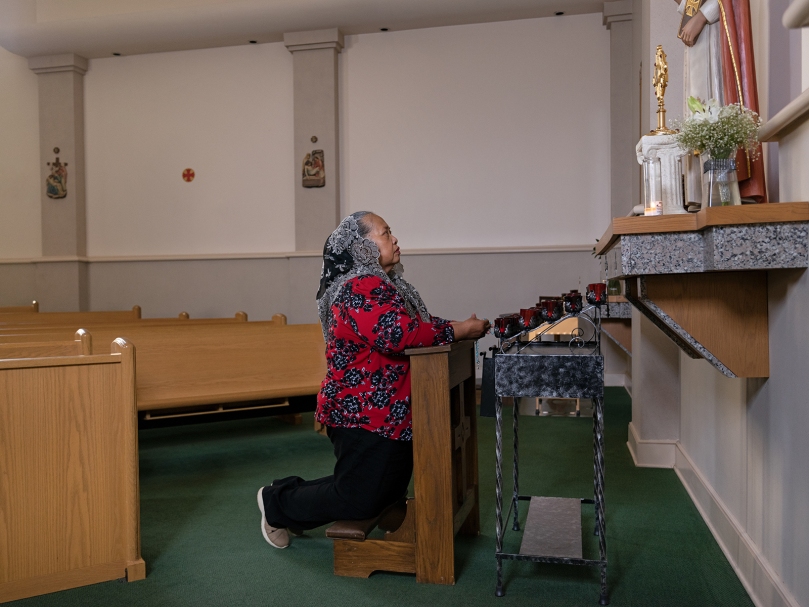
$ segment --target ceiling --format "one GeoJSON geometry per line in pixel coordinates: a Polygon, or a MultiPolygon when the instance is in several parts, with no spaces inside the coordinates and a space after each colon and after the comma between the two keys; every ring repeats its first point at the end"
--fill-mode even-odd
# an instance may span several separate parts
{"type": "Polygon", "coordinates": [[[387,27],[390,31],[552,16],[560,10],[566,15],[601,12],[604,2],[591,0],[1,0],[0,5],[0,46],[21,56],[31,57],[72,52],[87,58],[108,57],[114,53],[125,55],[228,46],[281,41],[284,33],[339,27],[345,34],[371,33],[387,27]]]}

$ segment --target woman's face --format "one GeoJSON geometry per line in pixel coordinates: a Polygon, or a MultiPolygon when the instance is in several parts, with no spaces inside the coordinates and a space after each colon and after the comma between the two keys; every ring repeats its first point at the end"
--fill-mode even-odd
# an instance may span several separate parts
{"type": "Polygon", "coordinates": [[[393,268],[400,260],[400,250],[398,246],[398,239],[392,235],[391,230],[387,223],[380,216],[373,214],[369,214],[363,217],[361,221],[365,222],[370,227],[370,231],[366,237],[376,243],[380,253],[379,262],[382,268],[386,273],[390,272],[393,268]]]}

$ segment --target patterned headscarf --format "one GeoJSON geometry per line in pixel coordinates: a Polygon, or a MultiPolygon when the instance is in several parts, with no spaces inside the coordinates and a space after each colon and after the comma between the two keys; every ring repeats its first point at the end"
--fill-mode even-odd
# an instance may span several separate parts
{"type": "Polygon", "coordinates": [[[317,293],[318,310],[324,336],[327,340],[328,327],[332,318],[332,306],[347,281],[358,276],[371,275],[377,276],[394,286],[404,301],[408,314],[413,318],[419,317],[429,323],[430,315],[417,290],[402,277],[404,267],[398,262],[389,275],[385,273],[379,262],[379,250],[375,242],[360,235],[358,219],[355,214],[347,216],[327,239],[323,251],[323,262],[319,289],[317,293]]]}

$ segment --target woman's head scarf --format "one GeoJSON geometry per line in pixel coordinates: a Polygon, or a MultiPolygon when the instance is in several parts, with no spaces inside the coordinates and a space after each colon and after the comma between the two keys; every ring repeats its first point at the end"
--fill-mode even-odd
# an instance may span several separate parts
{"type": "Polygon", "coordinates": [[[361,212],[347,216],[327,239],[323,251],[323,262],[319,289],[317,294],[318,310],[325,339],[332,319],[332,306],[346,282],[355,277],[367,275],[374,275],[391,284],[399,293],[411,318],[419,317],[425,321],[430,321],[430,316],[418,292],[402,277],[403,267],[398,263],[389,274],[385,273],[379,262],[379,250],[375,242],[360,235],[359,219],[367,213],[361,212]]]}

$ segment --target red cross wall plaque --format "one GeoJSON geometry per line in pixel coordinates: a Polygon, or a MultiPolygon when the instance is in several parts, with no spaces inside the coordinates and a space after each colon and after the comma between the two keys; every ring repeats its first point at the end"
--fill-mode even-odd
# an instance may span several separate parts
{"type": "Polygon", "coordinates": [[[193,169],[189,168],[187,168],[182,172],[182,177],[184,181],[189,182],[193,181],[195,177],[195,173],[193,169]]]}

